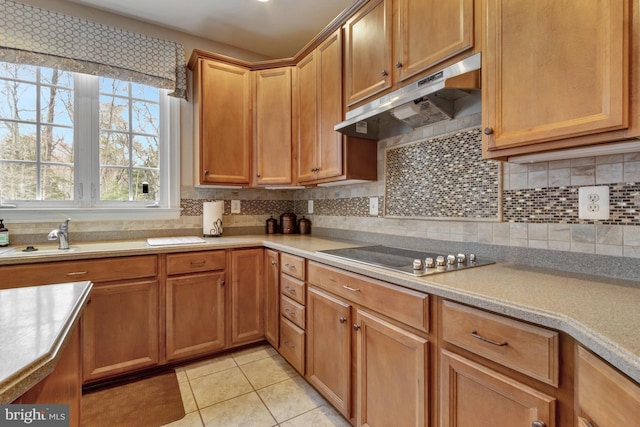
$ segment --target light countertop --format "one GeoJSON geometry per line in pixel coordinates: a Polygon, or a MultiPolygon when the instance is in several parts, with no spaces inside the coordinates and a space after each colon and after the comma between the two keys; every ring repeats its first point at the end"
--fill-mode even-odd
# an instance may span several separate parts
{"type": "Polygon", "coordinates": [[[79,317],[88,297],[92,286],[91,282],[73,282],[67,283],[0,290],[0,404],[10,403],[51,373],[55,367],[70,334],[79,317]]]}
{"type": "Polygon", "coordinates": [[[150,247],[143,241],[92,243],[73,245],[75,252],[61,255],[50,251],[46,255],[0,256],[0,265],[21,264],[39,261],[82,259],[101,257],[262,246],[287,252],[363,275],[467,304],[565,332],[640,384],[640,282],[562,272],[508,263],[501,263],[442,274],[418,277],[338,259],[316,252],[322,250],[367,245],[368,243],[330,239],[308,235],[254,235],[207,238],[205,244],[150,247]]]}

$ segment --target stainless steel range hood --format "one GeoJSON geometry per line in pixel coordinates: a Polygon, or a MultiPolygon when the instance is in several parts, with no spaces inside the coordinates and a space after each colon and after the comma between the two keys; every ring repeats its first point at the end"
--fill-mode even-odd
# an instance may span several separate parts
{"type": "Polygon", "coordinates": [[[349,136],[378,140],[406,133],[420,127],[462,116],[463,106],[474,105],[480,106],[480,82],[481,54],[478,53],[440,71],[365,104],[346,113],[346,120],[336,125],[334,129],[349,136]]]}

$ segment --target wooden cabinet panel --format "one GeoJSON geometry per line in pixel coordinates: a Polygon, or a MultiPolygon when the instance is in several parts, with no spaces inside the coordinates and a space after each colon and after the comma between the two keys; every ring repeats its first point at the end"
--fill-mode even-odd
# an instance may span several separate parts
{"type": "Polygon", "coordinates": [[[304,357],[305,353],[305,332],[301,329],[286,319],[282,318],[280,320],[280,344],[278,350],[283,357],[299,372],[304,376],[305,368],[305,361],[304,357]]]}
{"type": "Polygon", "coordinates": [[[301,280],[305,280],[305,259],[297,256],[286,253],[282,253],[281,256],[282,263],[281,264],[281,271],[286,274],[301,280]]]}
{"type": "Polygon", "coordinates": [[[628,128],[630,115],[630,65],[632,61],[630,54],[630,1],[597,2],[587,8],[579,2],[488,0],[486,4],[485,47],[483,54],[483,126],[486,130],[484,138],[485,156],[498,158],[507,154],[522,154],[584,144],[581,140],[568,141],[568,138],[628,128]],[[564,140],[561,144],[550,142],[564,140]]]}
{"type": "Polygon", "coordinates": [[[374,0],[369,3],[348,20],[344,25],[345,43],[345,103],[350,105],[390,87],[392,83],[392,0],[374,0]]]}
{"type": "Polygon", "coordinates": [[[225,348],[225,305],[224,291],[225,275],[224,271],[215,272],[201,273],[167,279],[166,296],[166,360],[173,361],[210,353],[225,348]]]}
{"type": "Polygon", "coordinates": [[[280,302],[281,312],[281,316],[286,318],[295,324],[302,329],[305,329],[305,306],[298,303],[283,295],[280,302]]]}
{"type": "Polygon", "coordinates": [[[358,391],[357,426],[418,426],[425,427],[429,425],[428,342],[423,339],[358,308],[356,316],[357,340],[357,371],[358,391]]]}
{"type": "Polygon", "coordinates": [[[8,266],[0,267],[3,278],[0,288],[4,289],[25,286],[30,286],[86,280],[96,282],[137,279],[147,277],[156,277],[158,269],[156,255],[145,255],[143,256],[90,260],[66,261],[8,266]]]}
{"type": "Polygon", "coordinates": [[[297,120],[296,129],[296,143],[298,144],[297,153],[297,177],[299,182],[307,182],[315,179],[315,170],[319,156],[317,152],[317,130],[318,120],[317,113],[318,109],[317,104],[317,75],[316,52],[315,50],[297,63],[296,79],[295,102],[297,120]]]}
{"type": "Polygon", "coordinates": [[[173,275],[191,273],[224,269],[226,261],[226,254],[223,249],[218,251],[205,251],[176,254],[169,254],[166,259],[167,267],[167,275],[173,275]]]}
{"type": "Polygon", "coordinates": [[[454,0],[450,1],[432,0],[395,0],[397,4],[397,27],[395,31],[396,37],[395,60],[398,75],[397,80],[401,81],[433,66],[457,54],[473,47],[474,19],[474,0],[454,0]]]}
{"type": "Polygon", "coordinates": [[[234,346],[264,339],[264,317],[263,278],[263,258],[264,254],[262,248],[254,249],[239,249],[231,251],[231,275],[230,304],[230,345],[234,346]]]}
{"type": "Polygon", "coordinates": [[[255,162],[256,184],[261,185],[279,185],[292,183],[292,89],[291,66],[271,69],[255,71],[255,136],[254,140],[255,150],[255,162]]]}
{"type": "Polygon", "coordinates": [[[541,421],[543,426],[555,427],[555,399],[465,358],[443,350],[441,354],[441,413],[441,427],[485,427],[489,425],[493,427],[531,427],[534,421],[541,421]]]}
{"type": "Polygon", "coordinates": [[[252,108],[251,71],[245,68],[222,62],[200,58],[194,78],[195,87],[194,92],[199,133],[199,145],[195,158],[200,160],[195,166],[199,174],[196,184],[249,184],[251,180],[252,132],[252,108]]]}
{"type": "Polygon", "coordinates": [[[159,360],[159,350],[158,343],[159,325],[158,308],[159,304],[158,291],[159,283],[154,280],[115,284],[94,284],[89,302],[84,311],[81,327],[83,339],[83,382],[89,382],[157,365],[159,360]]]}
{"type": "Polygon", "coordinates": [[[408,325],[427,332],[429,328],[429,295],[413,291],[350,273],[309,260],[308,267],[308,280],[310,284],[317,286],[344,298],[374,310],[408,325]]]}
{"type": "Polygon", "coordinates": [[[352,376],[351,363],[352,358],[351,347],[351,334],[352,328],[351,305],[314,288],[309,288],[307,301],[308,317],[306,364],[306,379],[318,390],[347,418],[351,417],[352,408],[351,401],[351,380],[352,376]]]}
{"type": "Polygon", "coordinates": [[[578,350],[577,381],[577,400],[581,414],[587,417],[589,421],[583,418],[580,422],[587,427],[602,427],[635,426],[640,425],[640,386],[623,376],[604,362],[580,346],[578,350]]]}
{"type": "Polygon", "coordinates": [[[265,304],[264,308],[265,328],[265,339],[277,349],[279,345],[279,325],[280,311],[279,306],[280,294],[279,275],[280,277],[279,266],[279,252],[269,249],[265,249],[265,281],[264,298],[265,304]]]}
{"type": "Polygon", "coordinates": [[[559,338],[558,333],[469,307],[444,300],[442,314],[442,327],[444,340],[542,381],[554,385],[558,385],[559,371],[559,338]]]}

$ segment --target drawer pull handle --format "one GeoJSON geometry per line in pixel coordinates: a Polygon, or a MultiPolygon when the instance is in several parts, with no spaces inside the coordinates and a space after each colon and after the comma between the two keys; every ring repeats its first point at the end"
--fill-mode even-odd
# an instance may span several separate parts
{"type": "Polygon", "coordinates": [[[296,314],[287,308],[285,308],[284,312],[290,316],[295,318],[296,316],[296,314]]]}
{"type": "Polygon", "coordinates": [[[339,317],[339,322],[342,324],[344,324],[346,321],[347,320],[346,317],[342,316],[339,317]]]}
{"type": "Polygon", "coordinates": [[[284,343],[289,349],[293,350],[295,349],[295,345],[290,344],[288,341],[285,341],[284,343]]]}
{"type": "MultiPolygon", "coordinates": [[[[500,343],[484,337],[478,334],[477,335],[477,331],[473,331],[472,333],[471,331],[471,336],[475,338],[493,345],[498,346],[507,346],[509,342],[505,341],[504,341],[500,343]]],[[[545,426],[541,426],[539,427],[543,427],[545,426]]]]}
{"type": "Polygon", "coordinates": [[[76,276],[85,275],[89,272],[85,271],[80,271],[76,272],[71,272],[67,273],[67,276],[76,276]]]}
{"type": "Polygon", "coordinates": [[[578,417],[578,426],[581,427],[594,427],[593,424],[586,419],[582,417],[578,417]]]}
{"type": "Polygon", "coordinates": [[[291,265],[287,263],[286,265],[285,263],[285,267],[291,270],[296,270],[296,269],[295,265],[291,265]]]}
{"type": "Polygon", "coordinates": [[[347,285],[343,285],[343,288],[349,291],[354,292],[360,292],[360,289],[358,288],[354,288],[347,285]]]}
{"type": "Polygon", "coordinates": [[[295,295],[296,293],[295,289],[292,288],[288,286],[285,286],[285,290],[290,293],[295,295]]]}
{"type": "Polygon", "coordinates": [[[206,262],[205,260],[202,260],[198,261],[191,261],[190,264],[192,266],[201,266],[205,264],[206,262]]]}

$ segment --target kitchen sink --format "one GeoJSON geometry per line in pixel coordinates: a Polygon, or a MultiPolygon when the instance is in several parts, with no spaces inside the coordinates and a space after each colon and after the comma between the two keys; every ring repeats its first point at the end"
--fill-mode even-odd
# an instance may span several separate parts
{"type": "Polygon", "coordinates": [[[36,256],[53,255],[62,255],[68,253],[72,253],[77,250],[73,248],[60,250],[57,246],[21,246],[19,247],[14,247],[10,248],[0,249],[0,257],[36,256]]]}

